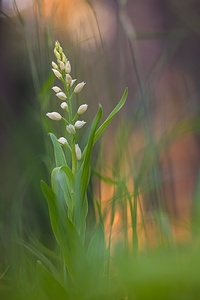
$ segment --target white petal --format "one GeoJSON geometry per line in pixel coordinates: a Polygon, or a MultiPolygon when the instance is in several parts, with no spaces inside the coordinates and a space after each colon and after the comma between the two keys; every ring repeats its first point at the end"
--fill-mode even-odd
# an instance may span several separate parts
{"type": "Polygon", "coordinates": [[[76,131],[75,127],[71,124],[70,124],[66,126],[66,128],[69,134],[75,134],[76,132],[76,131]]]}
{"type": "Polygon", "coordinates": [[[75,88],[74,87],[74,91],[75,93],[79,93],[83,88],[86,83],[84,82],[80,82],[82,83],[77,84],[75,88]]]}
{"type": "Polygon", "coordinates": [[[52,72],[53,71],[55,76],[59,79],[63,78],[62,77],[62,74],[57,70],[52,68],[52,72]]]}
{"type": "Polygon", "coordinates": [[[63,101],[64,99],[65,101],[67,97],[66,96],[64,92],[60,92],[55,95],[59,98],[59,99],[63,101]]]}
{"type": "Polygon", "coordinates": [[[54,69],[58,69],[58,65],[56,63],[52,61],[52,66],[54,69]]]}
{"type": "Polygon", "coordinates": [[[78,144],[75,144],[75,145],[76,159],[79,160],[81,159],[81,150],[78,144]]]}
{"type": "Polygon", "coordinates": [[[65,72],[69,74],[70,72],[71,74],[71,65],[69,61],[67,61],[65,68],[65,72]]]}
{"type": "Polygon", "coordinates": [[[87,109],[88,105],[86,104],[82,104],[84,105],[81,105],[78,109],[77,113],[80,115],[84,113],[87,109]]]}
{"type": "Polygon", "coordinates": [[[86,123],[85,121],[79,121],[79,120],[75,122],[75,127],[78,129],[82,128],[86,123]]]}
{"type": "Polygon", "coordinates": [[[54,86],[53,88],[52,86],[52,90],[57,93],[61,92],[62,91],[58,86],[54,86]]]}
{"type": "Polygon", "coordinates": [[[61,120],[62,118],[62,117],[59,113],[55,112],[48,112],[50,113],[46,113],[46,117],[47,116],[51,119],[57,121],[61,120]]]}
{"type": "Polygon", "coordinates": [[[72,80],[72,77],[68,74],[66,74],[66,82],[69,84],[71,84],[72,80]]]}
{"type": "Polygon", "coordinates": [[[60,105],[63,110],[68,110],[68,104],[66,102],[62,102],[61,105],[60,105]]]}
{"type": "Polygon", "coordinates": [[[65,65],[63,61],[59,61],[59,65],[61,70],[63,71],[65,69],[65,65]]]}
{"type": "Polygon", "coordinates": [[[59,143],[63,145],[67,145],[68,143],[69,142],[65,139],[67,138],[62,137],[61,136],[58,140],[59,143]]]}

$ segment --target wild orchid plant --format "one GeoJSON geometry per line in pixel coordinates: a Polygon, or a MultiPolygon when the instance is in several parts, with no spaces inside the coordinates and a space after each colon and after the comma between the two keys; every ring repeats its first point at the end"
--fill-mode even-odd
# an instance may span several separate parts
{"type": "MultiPolygon", "coordinates": [[[[48,203],[51,224],[53,232],[61,250],[63,258],[64,270],[63,281],[59,282],[41,263],[37,264],[44,282],[48,282],[53,285],[60,299],[76,299],[76,296],[91,294],[99,289],[104,276],[105,268],[105,242],[104,237],[103,224],[98,223],[88,247],[85,242],[86,223],[88,208],[87,190],[90,177],[91,161],[92,148],[112,119],[125,103],[127,96],[127,88],[120,101],[104,122],[99,126],[103,110],[100,104],[97,113],[93,120],[90,131],[87,143],[82,152],[80,148],[77,133],[86,123],[81,117],[88,108],[88,104],[83,104],[77,108],[75,106],[74,96],[82,90],[86,82],[79,83],[74,87],[76,79],[72,79],[71,75],[71,65],[58,41],[55,44],[54,53],[58,63],[52,62],[52,70],[57,79],[62,83],[63,89],[57,86],[52,88],[56,95],[62,102],[60,106],[63,110],[62,114],[55,112],[49,112],[46,114],[51,120],[66,122],[66,130],[61,137],[57,138],[52,132],[50,135],[54,148],[55,162],[55,167],[52,171],[51,176],[51,188],[43,180],[41,184],[43,192],[48,203]],[[71,160],[69,162],[62,147],[66,147],[70,153],[71,160]]],[[[44,291],[48,294],[48,287],[44,284],[44,291]]]]}

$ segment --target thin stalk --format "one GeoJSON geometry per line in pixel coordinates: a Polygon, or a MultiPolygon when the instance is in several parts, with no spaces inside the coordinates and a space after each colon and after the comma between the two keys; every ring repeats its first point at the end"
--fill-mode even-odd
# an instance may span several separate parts
{"type": "Polygon", "coordinates": [[[76,172],[76,159],[75,144],[75,140],[74,135],[71,135],[71,142],[72,156],[72,171],[74,175],[76,172]]]}
{"type": "MultiPolygon", "coordinates": [[[[65,89],[65,93],[67,96],[68,111],[69,115],[69,124],[72,124],[73,120],[73,113],[72,108],[71,99],[73,95],[74,94],[70,95],[69,94],[69,87],[65,81],[63,81],[65,89]]],[[[71,135],[71,145],[72,161],[72,171],[74,175],[76,172],[76,160],[75,143],[75,139],[74,135],[71,135]]]]}

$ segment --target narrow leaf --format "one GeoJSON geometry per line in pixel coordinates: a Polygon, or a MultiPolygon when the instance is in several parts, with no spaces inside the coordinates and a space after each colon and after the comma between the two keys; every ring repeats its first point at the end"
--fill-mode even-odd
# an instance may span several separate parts
{"type": "Polygon", "coordinates": [[[41,184],[43,192],[48,204],[51,223],[52,229],[60,247],[64,258],[67,269],[72,280],[75,286],[80,293],[85,293],[87,289],[86,285],[82,279],[85,275],[85,271],[88,269],[87,263],[87,259],[86,255],[85,250],[81,241],[81,239],[74,225],[70,220],[66,214],[62,213],[56,203],[56,199],[55,195],[50,187],[42,180],[41,184]]]}
{"type": "Polygon", "coordinates": [[[69,171],[67,167],[65,167],[64,171],[62,167],[58,167],[53,169],[51,176],[52,189],[56,197],[56,201],[57,209],[59,210],[60,214],[66,214],[68,208],[68,216],[71,216],[72,214],[74,204],[73,203],[73,189],[71,180],[72,178],[70,175],[70,182],[68,175],[71,173],[65,173],[69,171]]]}
{"type": "Polygon", "coordinates": [[[55,159],[56,167],[61,167],[59,166],[67,165],[66,159],[62,148],[58,141],[56,137],[53,133],[51,133],[49,134],[53,144],[54,149],[54,153],[55,159]]]}
{"type": "Polygon", "coordinates": [[[117,105],[106,119],[103,123],[98,129],[95,134],[94,141],[94,145],[96,142],[107,127],[116,114],[118,113],[125,103],[127,98],[128,92],[128,88],[126,88],[123,95],[121,99],[117,105]]]}
{"type": "Polygon", "coordinates": [[[76,227],[82,239],[84,242],[86,224],[86,220],[88,208],[86,193],[89,181],[90,175],[90,164],[92,148],[94,143],[94,136],[103,113],[102,108],[99,104],[99,108],[97,113],[94,119],[92,124],[88,142],[83,155],[83,161],[81,166],[79,170],[75,176],[75,211],[74,209],[75,223],[76,227]]]}
{"type": "Polygon", "coordinates": [[[92,148],[94,143],[95,134],[100,121],[102,116],[103,111],[101,105],[99,105],[99,108],[94,120],[92,124],[92,126],[88,142],[86,149],[86,153],[85,154],[83,163],[82,168],[82,181],[81,183],[83,191],[83,195],[85,194],[88,184],[90,172],[90,164],[92,148]]]}
{"type": "Polygon", "coordinates": [[[93,283],[96,287],[101,282],[99,282],[103,277],[104,270],[105,264],[105,257],[106,247],[103,227],[100,222],[97,226],[94,234],[89,245],[87,254],[89,263],[90,273],[92,278],[90,278],[94,281],[93,283]]]}
{"type": "Polygon", "coordinates": [[[70,299],[70,298],[67,292],[64,288],[52,275],[44,266],[39,260],[37,263],[37,267],[39,275],[40,284],[42,289],[46,295],[49,300],[53,300],[57,299],[62,300],[66,300],[70,299]]]}

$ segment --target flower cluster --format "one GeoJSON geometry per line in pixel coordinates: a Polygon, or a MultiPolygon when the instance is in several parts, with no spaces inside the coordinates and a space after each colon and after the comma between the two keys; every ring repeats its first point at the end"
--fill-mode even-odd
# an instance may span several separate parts
{"type": "Polygon", "coordinates": [[[77,160],[81,160],[81,150],[79,146],[75,141],[76,136],[76,132],[87,123],[83,120],[79,120],[79,116],[83,114],[87,110],[88,106],[87,104],[83,104],[77,109],[75,114],[72,113],[74,109],[72,99],[75,94],[79,93],[83,88],[86,82],[81,82],[76,85],[74,89],[72,88],[76,80],[77,79],[72,79],[71,74],[70,76],[71,70],[71,65],[69,61],[66,57],[60,44],[57,40],[55,44],[54,53],[58,63],[52,62],[52,70],[54,74],[63,84],[64,88],[63,90],[57,86],[53,86],[52,89],[54,91],[57,98],[62,101],[60,106],[67,114],[67,118],[64,118],[60,113],[56,112],[50,112],[46,113],[47,117],[53,120],[58,121],[62,120],[67,123],[66,128],[66,132],[70,135],[71,139],[71,143],[70,145],[65,137],[60,137],[58,140],[61,145],[65,145],[71,150],[72,154],[72,162],[73,160],[73,156],[75,156],[77,160]]]}

